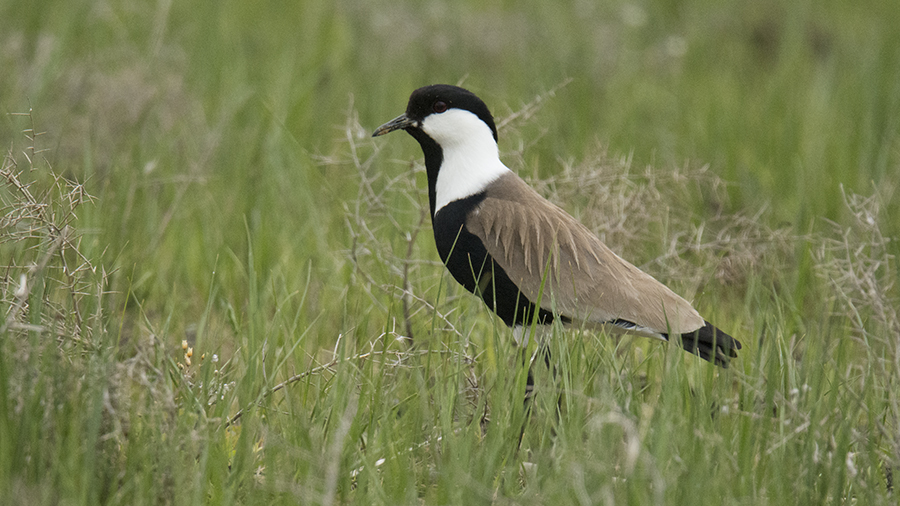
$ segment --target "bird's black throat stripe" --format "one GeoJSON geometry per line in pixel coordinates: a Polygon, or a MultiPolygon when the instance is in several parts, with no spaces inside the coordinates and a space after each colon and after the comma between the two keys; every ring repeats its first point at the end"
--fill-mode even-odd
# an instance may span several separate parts
{"type": "Polygon", "coordinates": [[[474,210],[485,197],[484,192],[446,204],[433,218],[433,227],[438,253],[453,277],[469,291],[481,297],[484,301],[508,326],[521,325],[530,325],[537,310],[537,322],[541,324],[550,324],[554,319],[553,314],[547,310],[539,308],[522,293],[505,272],[488,253],[480,238],[468,231],[465,224],[468,214],[474,210]]]}
{"type": "Polygon", "coordinates": [[[435,215],[436,191],[437,176],[443,161],[443,151],[439,144],[421,130],[417,128],[411,128],[406,131],[419,142],[424,154],[428,184],[429,201],[432,220],[434,220],[435,215]]]}

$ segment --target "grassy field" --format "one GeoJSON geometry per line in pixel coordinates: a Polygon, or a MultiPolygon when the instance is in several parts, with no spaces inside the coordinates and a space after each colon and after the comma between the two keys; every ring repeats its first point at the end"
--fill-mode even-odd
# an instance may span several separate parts
{"type": "Polygon", "coordinates": [[[460,2],[454,7],[408,1],[271,2],[0,0],[0,138],[7,149],[2,166],[0,341],[0,503],[21,505],[170,504],[897,504],[894,480],[900,463],[900,245],[900,29],[895,0],[762,2],[460,2]],[[555,374],[534,359],[538,393],[530,417],[521,403],[531,350],[516,349],[505,327],[445,273],[433,246],[420,148],[404,133],[371,140],[371,130],[402,112],[413,88],[434,82],[461,83],[485,99],[500,122],[500,152],[508,165],[596,231],[612,248],[692,300],[703,315],[745,343],[731,369],[719,370],[669,345],[556,328],[549,343],[555,374]]]}

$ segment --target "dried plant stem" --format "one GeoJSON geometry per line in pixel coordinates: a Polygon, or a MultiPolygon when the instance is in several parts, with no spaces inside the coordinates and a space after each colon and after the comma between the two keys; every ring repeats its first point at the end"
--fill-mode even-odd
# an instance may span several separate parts
{"type": "MultiPolygon", "coordinates": [[[[264,399],[294,383],[310,376],[333,370],[337,366],[342,363],[350,361],[363,360],[380,356],[395,356],[398,364],[407,359],[412,357],[430,354],[450,354],[450,350],[426,350],[404,351],[403,352],[382,350],[373,350],[368,352],[354,355],[350,357],[335,359],[327,363],[295,375],[289,378],[261,394],[256,402],[257,404],[264,399]]],[[[239,409],[231,418],[229,418],[223,426],[227,427],[237,422],[250,407],[239,409]]]]}
{"type": "MultiPolygon", "coordinates": [[[[37,264],[32,265],[22,277],[22,283],[15,295],[17,300],[7,316],[5,321],[0,330],[0,334],[5,333],[12,325],[16,324],[19,316],[25,306],[30,295],[31,290],[34,286],[32,280],[43,272],[51,258],[56,254],[60,246],[65,240],[64,234],[60,234],[56,239],[52,241],[48,250],[37,264]]],[[[42,327],[31,325],[30,330],[42,329],[42,327]]]]}
{"type": "Polygon", "coordinates": [[[403,310],[406,333],[411,344],[413,341],[413,335],[410,308],[412,290],[409,278],[409,269],[414,251],[414,245],[419,232],[422,228],[427,214],[423,207],[419,222],[408,237],[406,257],[403,266],[403,280],[404,294],[402,298],[403,310]]]}

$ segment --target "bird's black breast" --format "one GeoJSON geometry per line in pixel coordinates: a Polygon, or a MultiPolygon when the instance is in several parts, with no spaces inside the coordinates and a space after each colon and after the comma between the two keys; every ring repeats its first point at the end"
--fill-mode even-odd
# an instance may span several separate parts
{"type": "Polygon", "coordinates": [[[439,255],[454,279],[471,292],[479,295],[490,308],[509,326],[530,324],[536,309],[538,313],[538,322],[544,324],[552,323],[553,316],[550,312],[539,308],[522,293],[505,272],[488,253],[481,239],[469,231],[465,225],[468,215],[475,210],[485,197],[484,192],[452,202],[440,209],[433,217],[433,226],[436,244],[439,255]]]}

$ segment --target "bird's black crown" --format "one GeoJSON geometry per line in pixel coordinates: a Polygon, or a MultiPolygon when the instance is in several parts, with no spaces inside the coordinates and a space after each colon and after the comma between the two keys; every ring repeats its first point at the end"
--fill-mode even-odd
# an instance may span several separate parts
{"type": "Polygon", "coordinates": [[[498,140],[497,130],[492,115],[484,102],[471,92],[463,88],[451,85],[437,84],[420,88],[414,91],[410,97],[405,116],[420,123],[429,115],[442,112],[448,108],[456,108],[466,110],[473,113],[488,125],[492,132],[494,139],[498,140]],[[443,101],[444,107],[438,103],[443,101]]]}

